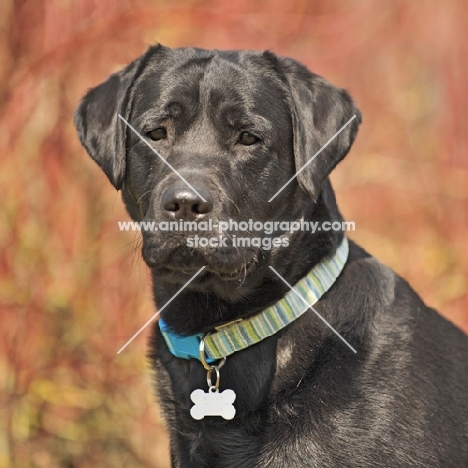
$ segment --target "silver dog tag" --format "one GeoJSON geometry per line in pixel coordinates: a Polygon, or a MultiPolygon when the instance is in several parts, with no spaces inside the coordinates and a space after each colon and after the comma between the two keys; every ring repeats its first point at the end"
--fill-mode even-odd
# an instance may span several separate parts
{"type": "Polygon", "coordinates": [[[234,418],[236,411],[233,405],[236,398],[236,395],[234,391],[229,389],[220,392],[214,387],[210,387],[207,393],[200,389],[194,390],[191,394],[191,399],[194,404],[190,411],[191,416],[196,420],[200,420],[207,416],[221,416],[226,420],[230,420],[234,418]]]}

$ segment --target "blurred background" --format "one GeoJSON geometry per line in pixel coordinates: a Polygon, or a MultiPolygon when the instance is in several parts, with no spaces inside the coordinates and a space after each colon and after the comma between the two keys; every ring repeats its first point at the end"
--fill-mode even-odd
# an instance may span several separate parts
{"type": "Polygon", "coordinates": [[[146,267],[140,259],[138,235],[118,231],[117,221],[128,219],[119,196],[79,143],[72,124],[72,114],[83,94],[143,52],[149,44],[227,48],[269,49],[298,59],[336,85],[349,89],[365,119],[352,151],[334,173],[333,180],[343,215],[356,223],[356,231],[349,236],[364,245],[368,251],[406,277],[427,302],[468,333],[468,132],[468,63],[466,33],[468,5],[464,0],[429,1],[369,0],[193,0],[164,1],[66,0],[28,1],[1,0],[0,7],[0,269],[0,467],[86,468],[91,467],[168,467],[168,441],[153,395],[153,378],[145,356],[149,327],[118,356],[116,352],[154,312],[146,267]]]}

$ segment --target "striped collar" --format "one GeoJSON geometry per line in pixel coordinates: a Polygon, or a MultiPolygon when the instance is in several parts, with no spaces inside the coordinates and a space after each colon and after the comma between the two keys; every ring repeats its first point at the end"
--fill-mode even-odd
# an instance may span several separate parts
{"type": "Polygon", "coordinates": [[[163,320],[159,319],[159,327],[169,349],[174,356],[186,359],[195,358],[200,360],[199,349],[201,340],[205,335],[205,347],[206,361],[210,363],[253,345],[275,334],[298,318],[310,308],[306,304],[313,306],[330,289],[342,271],[347,260],[349,247],[345,236],[332,258],[325,258],[319,263],[303,278],[297,282],[285,296],[274,305],[251,317],[232,322],[216,328],[216,331],[208,335],[200,334],[189,336],[181,336],[173,333],[163,320]]]}

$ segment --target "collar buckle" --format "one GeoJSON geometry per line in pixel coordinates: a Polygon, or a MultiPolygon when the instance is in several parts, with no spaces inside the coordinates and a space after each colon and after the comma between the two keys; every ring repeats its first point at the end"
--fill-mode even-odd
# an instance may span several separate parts
{"type": "Polygon", "coordinates": [[[214,327],[216,331],[218,331],[233,324],[242,322],[243,320],[242,318],[238,318],[238,319],[233,320],[229,322],[224,323],[214,327]]]}

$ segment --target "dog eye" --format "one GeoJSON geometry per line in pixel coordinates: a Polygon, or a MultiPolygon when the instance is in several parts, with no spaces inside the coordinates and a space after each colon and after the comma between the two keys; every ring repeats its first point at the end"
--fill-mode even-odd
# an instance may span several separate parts
{"type": "Polygon", "coordinates": [[[148,132],[146,134],[150,139],[154,141],[158,141],[167,137],[167,132],[165,128],[164,127],[160,127],[148,132]]]}
{"type": "Polygon", "coordinates": [[[259,141],[259,138],[246,131],[242,132],[239,138],[239,142],[243,145],[248,146],[252,145],[259,141]]]}

